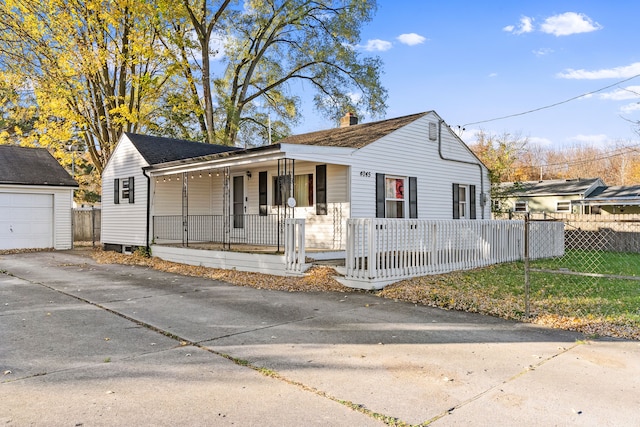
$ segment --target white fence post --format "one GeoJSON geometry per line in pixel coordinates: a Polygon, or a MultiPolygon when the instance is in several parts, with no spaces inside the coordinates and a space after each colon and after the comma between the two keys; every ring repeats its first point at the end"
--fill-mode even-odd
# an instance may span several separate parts
{"type": "Polygon", "coordinates": [[[286,269],[289,271],[298,272],[302,272],[304,268],[306,260],[305,245],[305,220],[300,218],[289,218],[285,220],[285,257],[286,269]]]}

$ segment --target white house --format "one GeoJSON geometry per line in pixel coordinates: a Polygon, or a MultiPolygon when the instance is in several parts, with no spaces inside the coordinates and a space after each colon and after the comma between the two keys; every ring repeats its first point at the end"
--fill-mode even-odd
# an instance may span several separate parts
{"type": "Polygon", "coordinates": [[[166,243],[190,245],[200,242],[218,242],[228,248],[232,245],[274,246],[279,249],[283,243],[282,224],[284,218],[305,219],[305,247],[337,251],[345,249],[346,219],[354,218],[490,219],[488,170],[434,111],[422,113],[359,125],[354,115],[346,115],[340,128],[287,137],[273,145],[241,150],[225,147],[139,135],[126,134],[119,143],[103,174],[103,199],[102,242],[107,247],[123,248],[166,243]]]}
{"type": "Polygon", "coordinates": [[[45,148],[29,148],[14,146],[0,145],[0,250],[52,248],[62,250],[71,248],[73,243],[72,222],[73,190],[79,186],[67,172],[45,148]]]}
{"type": "MultiPolygon", "coordinates": [[[[150,233],[149,226],[150,210],[149,189],[156,190],[151,184],[145,169],[156,164],[236,150],[235,148],[152,136],[124,133],[104,169],[102,176],[102,203],[101,240],[105,248],[129,252],[132,248],[148,246],[150,233]]],[[[180,198],[175,201],[180,206],[180,198]]]]}

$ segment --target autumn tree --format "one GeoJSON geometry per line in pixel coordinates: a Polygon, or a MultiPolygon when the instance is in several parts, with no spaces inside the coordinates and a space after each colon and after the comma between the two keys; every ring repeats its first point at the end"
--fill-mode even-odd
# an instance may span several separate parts
{"type": "Polygon", "coordinates": [[[166,58],[161,55],[156,35],[156,26],[149,24],[156,21],[156,12],[152,3],[133,0],[117,0],[106,2],[98,0],[7,0],[0,5],[0,73],[17,77],[31,90],[38,110],[38,117],[33,129],[26,139],[51,149],[62,157],[70,143],[85,149],[96,171],[100,174],[122,133],[126,131],[135,131],[144,126],[147,113],[152,109],[167,73],[166,58]]]}
{"type": "Polygon", "coordinates": [[[358,43],[362,24],[370,20],[376,7],[374,1],[350,0],[248,0],[242,9],[232,8],[229,1],[183,0],[171,13],[173,36],[166,39],[180,66],[185,94],[189,94],[190,100],[183,99],[185,105],[192,105],[201,134],[207,141],[232,145],[238,143],[239,136],[245,141],[265,134],[270,121],[279,134],[284,134],[300,117],[299,91],[310,88],[315,94],[315,106],[322,115],[336,120],[347,111],[356,111],[374,116],[384,114],[386,94],[380,83],[381,61],[377,58],[362,58],[354,47],[358,43]],[[212,66],[212,55],[223,49],[221,75],[215,75],[212,66]],[[190,57],[196,50],[201,55],[196,62],[190,57]]]}

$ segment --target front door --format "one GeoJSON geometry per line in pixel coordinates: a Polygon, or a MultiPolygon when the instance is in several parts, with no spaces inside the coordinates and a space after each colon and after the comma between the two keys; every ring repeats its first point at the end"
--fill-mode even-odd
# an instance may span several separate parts
{"type": "Polygon", "coordinates": [[[244,228],[244,213],[245,208],[244,201],[244,176],[233,176],[233,228],[244,228]]]}

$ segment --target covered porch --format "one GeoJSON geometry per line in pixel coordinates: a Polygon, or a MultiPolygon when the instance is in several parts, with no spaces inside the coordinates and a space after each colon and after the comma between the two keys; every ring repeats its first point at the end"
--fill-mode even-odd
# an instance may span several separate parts
{"type": "Polygon", "coordinates": [[[284,253],[285,221],[289,219],[304,219],[306,224],[305,245],[308,249],[344,251],[346,220],[350,217],[349,166],[286,157],[278,149],[267,147],[251,156],[217,156],[212,160],[201,159],[159,165],[149,168],[150,185],[149,202],[149,235],[151,244],[190,247],[206,244],[224,251],[245,251],[249,248],[261,247],[260,252],[284,253]]]}

